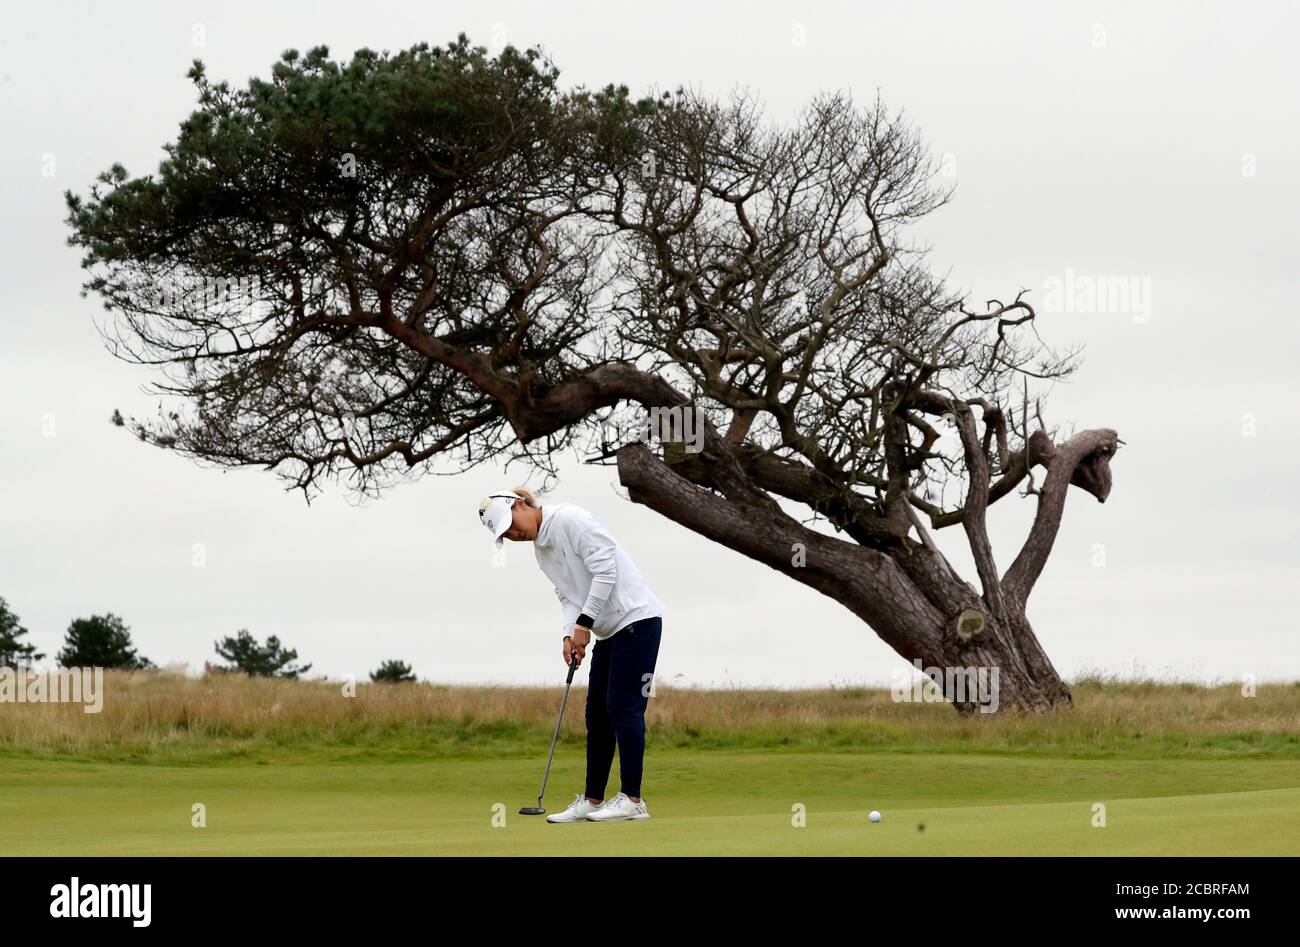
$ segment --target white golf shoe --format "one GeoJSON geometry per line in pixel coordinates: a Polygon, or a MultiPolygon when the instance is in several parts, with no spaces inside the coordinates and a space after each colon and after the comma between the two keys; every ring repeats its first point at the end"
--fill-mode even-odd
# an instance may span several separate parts
{"type": "Polygon", "coordinates": [[[600,807],[595,807],[584,817],[589,821],[599,821],[646,820],[650,818],[644,800],[635,803],[625,794],[621,792],[607,800],[600,807]]]}
{"type": "Polygon", "coordinates": [[[588,814],[598,809],[605,804],[594,804],[588,801],[583,794],[577,794],[574,800],[565,810],[548,815],[547,822],[552,823],[573,823],[585,821],[588,814]]]}

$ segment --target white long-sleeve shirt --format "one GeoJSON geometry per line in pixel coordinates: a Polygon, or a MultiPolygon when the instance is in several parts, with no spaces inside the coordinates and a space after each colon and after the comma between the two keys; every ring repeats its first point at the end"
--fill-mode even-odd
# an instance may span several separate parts
{"type": "Polygon", "coordinates": [[[537,560],[543,572],[554,585],[564,613],[564,635],[570,635],[580,614],[593,619],[592,636],[601,641],[630,624],[645,618],[663,616],[663,605],[653,593],[635,564],[591,513],[570,503],[543,503],[541,507],[542,519],[534,545],[537,560]]]}

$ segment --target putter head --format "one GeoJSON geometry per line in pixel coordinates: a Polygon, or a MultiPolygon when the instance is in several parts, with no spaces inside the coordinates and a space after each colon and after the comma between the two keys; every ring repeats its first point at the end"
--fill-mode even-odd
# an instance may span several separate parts
{"type": "Polygon", "coordinates": [[[519,810],[519,814],[524,815],[540,815],[545,814],[545,809],[539,806],[533,807],[523,807],[519,810]]]}

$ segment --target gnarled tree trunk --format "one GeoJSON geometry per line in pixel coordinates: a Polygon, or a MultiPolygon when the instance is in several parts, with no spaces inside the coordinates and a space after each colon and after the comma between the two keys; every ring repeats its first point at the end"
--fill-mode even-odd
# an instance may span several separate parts
{"type": "MultiPolygon", "coordinates": [[[[1067,490],[1072,482],[1104,502],[1110,486],[1109,459],[1118,445],[1114,430],[1084,431],[1057,448],[1045,436],[1030,438],[1030,457],[1007,458],[1008,476],[1021,480],[1035,464],[1048,468],[1035,521],[1020,554],[1002,577],[996,572],[983,518],[988,501],[987,458],[975,436],[969,407],[946,402],[939,406],[957,416],[974,476],[985,478],[970,489],[963,520],[981,574],[983,593],[959,577],[914,516],[911,525],[920,538],[876,524],[851,521],[853,499],[826,483],[818,494],[813,470],[755,454],[748,465],[745,453],[709,429],[700,456],[669,450],[666,462],[641,443],[617,451],[618,474],[631,499],[700,534],[763,563],[831,597],[855,613],[903,658],[928,670],[960,713],[1014,709],[1042,710],[1071,702],[1070,693],[1033,632],[1025,611],[1027,597],[1050,551],[1059,525],[1067,490]],[[783,512],[765,490],[809,503],[845,525],[848,541],[810,529],[783,512]],[[994,701],[973,693],[974,679],[963,675],[996,668],[994,701]],[[965,679],[973,686],[953,690],[953,681],[965,679]]],[[[1015,484],[998,484],[1003,494],[1015,484]]]]}

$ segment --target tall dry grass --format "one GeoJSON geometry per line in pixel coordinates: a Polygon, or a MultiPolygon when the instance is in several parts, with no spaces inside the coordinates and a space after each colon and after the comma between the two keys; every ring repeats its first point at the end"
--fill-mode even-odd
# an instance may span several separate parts
{"type": "MultiPolygon", "coordinates": [[[[103,711],[87,715],[78,704],[0,704],[0,757],[34,756],[144,760],[182,764],[273,755],[410,758],[535,752],[550,739],[561,688],[357,684],[355,697],[344,696],[342,684],[211,675],[200,678],[164,671],[105,673],[103,711]]],[[[852,688],[808,690],[694,690],[658,686],[647,715],[648,738],[653,746],[718,749],[874,747],[906,752],[966,750],[1082,756],[1140,754],[1214,756],[1259,755],[1300,757],[1300,684],[1260,685],[1254,697],[1243,696],[1238,685],[1206,686],[1093,678],[1073,682],[1074,708],[1047,714],[1002,714],[961,718],[944,704],[895,703],[887,690],[852,688]]],[[[561,739],[582,741],[585,688],[573,688],[561,739]]]]}

